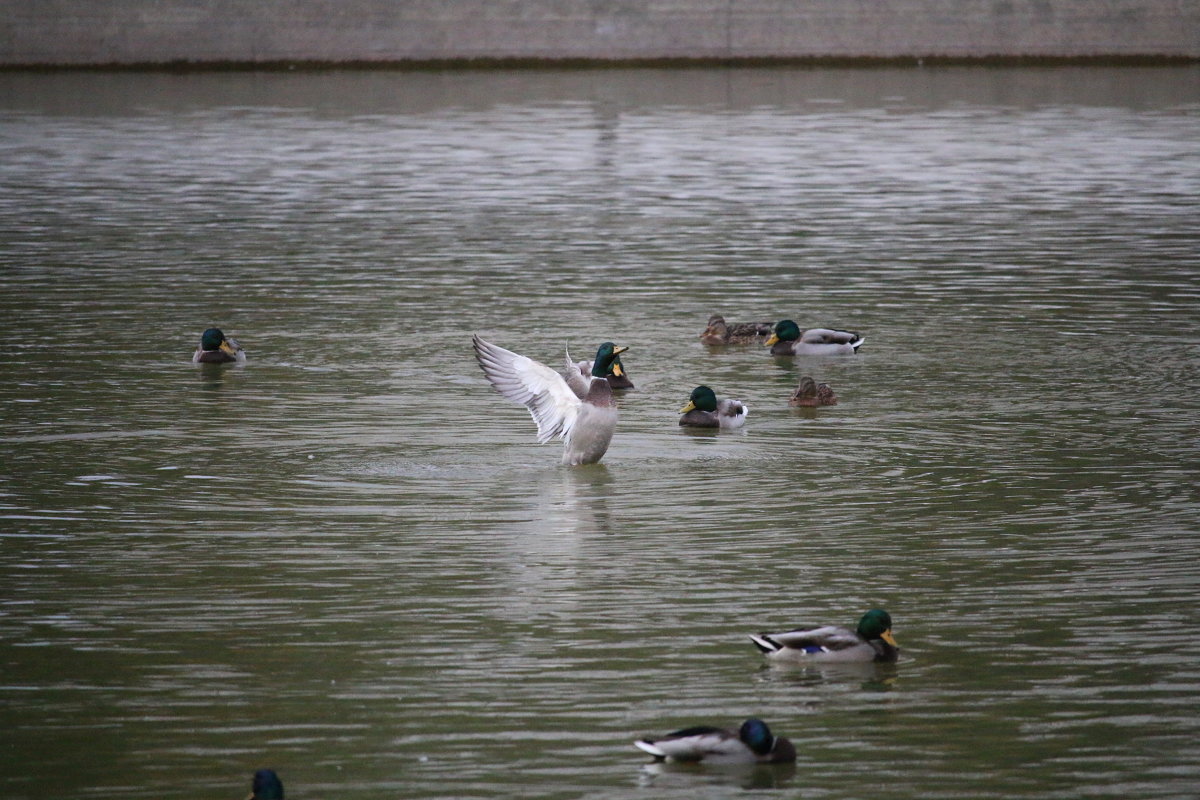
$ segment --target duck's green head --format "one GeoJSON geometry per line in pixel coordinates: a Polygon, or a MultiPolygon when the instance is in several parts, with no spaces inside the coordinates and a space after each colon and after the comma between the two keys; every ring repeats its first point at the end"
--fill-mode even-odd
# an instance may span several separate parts
{"type": "Polygon", "coordinates": [[[764,344],[766,346],[772,345],[779,341],[794,341],[799,339],[801,335],[798,325],[793,320],[783,320],[775,324],[772,334],[764,344]]]}
{"type": "Polygon", "coordinates": [[[201,338],[201,348],[206,351],[211,351],[219,349],[221,345],[226,339],[221,329],[213,327],[204,331],[201,338]]]}
{"type": "Polygon", "coordinates": [[[739,731],[739,739],[743,742],[754,752],[759,755],[765,755],[771,752],[775,742],[775,738],[766,723],[759,719],[752,718],[746,720],[742,725],[739,731]]]}
{"type": "Polygon", "coordinates": [[[881,639],[893,647],[899,647],[891,633],[892,621],[890,615],[883,609],[871,609],[861,619],[857,628],[857,634],[867,641],[881,639]]]}
{"type": "Polygon", "coordinates": [[[717,399],[714,391],[707,386],[701,385],[692,390],[688,403],[681,409],[679,413],[683,414],[695,409],[703,411],[714,412],[717,410],[717,399]]]}
{"type": "Polygon", "coordinates": [[[284,800],[284,788],[281,781],[272,769],[260,769],[254,774],[251,796],[246,800],[284,800]]]}
{"type": "Polygon", "coordinates": [[[600,345],[593,363],[591,376],[603,378],[611,374],[621,375],[622,372],[614,370],[614,363],[619,364],[618,354],[628,351],[628,347],[619,347],[610,342],[605,342],[600,345]]]}

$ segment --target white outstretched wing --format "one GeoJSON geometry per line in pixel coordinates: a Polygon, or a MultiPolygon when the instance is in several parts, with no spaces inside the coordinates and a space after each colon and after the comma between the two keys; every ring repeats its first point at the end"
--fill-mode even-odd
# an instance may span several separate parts
{"type": "Polygon", "coordinates": [[[507,399],[527,407],[538,428],[538,442],[543,443],[556,436],[563,439],[575,424],[582,402],[563,377],[546,365],[488,342],[475,335],[473,343],[478,361],[490,383],[507,399]]]}

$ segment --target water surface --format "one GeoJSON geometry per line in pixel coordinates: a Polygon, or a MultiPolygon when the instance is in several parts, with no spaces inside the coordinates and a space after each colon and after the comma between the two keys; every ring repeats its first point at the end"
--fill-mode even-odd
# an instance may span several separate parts
{"type": "Polygon", "coordinates": [[[1200,575],[1200,446],[1200,72],[1193,68],[757,70],[0,75],[0,361],[0,701],[0,795],[110,798],[244,796],[254,768],[276,767],[293,797],[726,797],[748,788],[785,798],[1192,797],[1200,786],[1200,672],[1193,620],[1200,575]],[[554,366],[615,340],[638,389],[621,398],[621,426],[601,466],[562,468],[559,445],[537,446],[529,416],[491,391],[470,354],[472,332],[554,366]],[[852,623],[872,605],[890,609],[905,656],[899,664],[858,670],[766,669],[744,634],[810,623],[852,623]],[[754,714],[798,744],[796,770],[651,769],[630,740],[696,723],[735,724],[754,714]],[[706,350],[696,337],[714,311],[732,320],[780,320],[858,330],[868,343],[855,358],[775,359],[752,347],[706,350]],[[751,406],[744,430],[717,434],[679,430],[676,412],[699,382],[751,406]],[[248,349],[243,369],[188,363],[201,330],[216,323],[248,349]],[[803,374],[831,384],[842,401],[831,409],[789,410],[786,399],[803,374]]]}

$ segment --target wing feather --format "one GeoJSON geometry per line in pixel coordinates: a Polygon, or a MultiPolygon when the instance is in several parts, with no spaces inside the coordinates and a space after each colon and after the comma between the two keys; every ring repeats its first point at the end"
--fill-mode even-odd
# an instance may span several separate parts
{"type": "Polygon", "coordinates": [[[581,401],[587,398],[590,388],[592,362],[573,362],[567,349],[565,357],[565,372],[567,385],[581,401]],[[586,363],[586,378],[583,368],[586,363]]]}
{"type": "Polygon", "coordinates": [[[845,344],[854,345],[861,341],[861,337],[855,332],[823,328],[810,328],[803,332],[799,342],[806,344],[845,344]]]}
{"type": "Polygon", "coordinates": [[[512,402],[526,406],[538,428],[538,441],[543,444],[554,437],[565,438],[577,420],[582,402],[563,377],[546,365],[488,342],[475,335],[473,343],[478,362],[488,380],[499,393],[512,402]]]}
{"type": "Polygon", "coordinates": [[[834,651],[846,649],[857,646],[863,643],[854,631],[838,626],[826,626],[814,629],[799,629],[783,633],[761,635],[766,639],[784,647],[802,649],[808,647],[819,647],[834,651]]]}

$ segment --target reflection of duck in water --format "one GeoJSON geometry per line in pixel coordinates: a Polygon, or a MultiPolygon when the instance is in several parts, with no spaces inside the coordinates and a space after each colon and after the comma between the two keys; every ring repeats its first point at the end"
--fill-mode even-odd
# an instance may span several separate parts
{"type": "Polygon", "coordinates": [[[798,629],[778,634],[751,634],[750,638],[763,654],[774,660],[809,663],[893,662],[898,658],[899,648],[891,633],[892,621],[889,613],[881,609],[872,609],[862,617],[855,632],[843,627],[829,626],[812,629],[798,629]]]}
{"type": "Polygon", "coordinates": [[[718,400],[713,389],[703,385],[695,388],[690,395],[689,402],[680,409],[681,416],[679,420],[679,426],[728,429],[739,428],[744,424],[749,408],[738,400],[726,399],[718,400]]]}
{"type": "Polygon", "coordinates": [[[246,359],[245,352],[236,340],[225,336],[221,329],[213,327],[204,331],[201,338],[200,343],[192,358],[193,363],[244,363],[246,359]]]}
{"type": "Polygon", "coordinates": [[[252,785],[252,791],[246,800],[284,800],[284,788],[281,781],[272,769],[260,769],[254,774],[252,785]]]}
{"type": "Polygon", "coordinates": [[[701,341],[707,345],[746,344],[763,342],[771,333],[771,322],[727,323],[721,315],[714,315],[709,318],[706,329],[700,336],[701,341]]]}
{"type": "Polygon", "coordinates": [[[726,764],[782,763],[796,761],[796,752],[793,744],[786,738],[774,736],[765,722],[752,718],[745,721],[737,732],[709,726],[699,726],[683,729],[655,739],[646,738],[635,741],[635,746],[661,760],[726,764]]]}
{"type": "Polygon", "coordinates": [[[590,377],[581,375],[577,365],[567,353],[563,376],[542,363],[487,342],[475,334],[472,339],[477,359],[489,382],[507,399],[527,407],[538,428],[538,442],[544,443],[557,436],[565,441],[562,463],[572,465],[597,463],[607,450],[617,422],[617,411],[606,375],[611,371],[614,359],[627,349],[606,341],[598,349],[590,377]]]}
{"type": "Polygon", "coordinates": [[[770,351],[772,355],[821,355],[854,354],[864,342],[864,338],[854,332],[822,328],[809,329],[802,332],[793,320],[784,320],[775,324],[771,335],[764,344],[771,347],[770,351]]]}
{"type": "Polygon", "coordinates": [[[789,399],[789,406],[796,407],[811,407],[837,405],[838,400],[831,387],[826,383],[817,384],[814,379],[808,376],[803,376],[800,381],[798,387],[789,399]]]}
{"type": "MultiPolygon", "coordinates": [[[[611,363],[606,377],[611,389],[618,390],[634,389],[634,385],[627,373],[619,356],[616,356],[611,363]]],[[[585,360],[576,363],[582,376],[587,377],[592,375],[594,362],[585,360]]]]}

